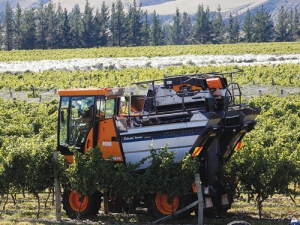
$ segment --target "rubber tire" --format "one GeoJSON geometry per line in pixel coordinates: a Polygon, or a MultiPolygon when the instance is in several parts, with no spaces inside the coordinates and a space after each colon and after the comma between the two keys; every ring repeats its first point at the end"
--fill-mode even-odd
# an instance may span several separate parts
{"type": "MultiPolygon", "coordinates": [[[[156,206],[155,201],[156,194],[149,194],[146,199],[147,199],[146,202],[148,208],[148,212],[155,218],[159,219],[164,217],[167,216],[159,211],[156,206]]],[[[181,209],[182,209],[191,203],[187,196],[184,196],[179,198],[179,204],[177,209],[175,212],[181,209]]],[[[181,219],[189,217],[192,211],[192,209],[190,209],[186,211],[181,213],[181,214],[175,216],[175,218],[181,218],[181,219]]]]}
{"type": "Polygon", "coordinates": [[[252,225],[250,223],[243,221],[234,221],[227,224],[228,225],[252,225]]]}
{"type": "MultiPolygon", "coordinates": [[[[88,197],[88,204],[85,210],[80,212],[80,216],[85,216],[96,215],[98,212],[101,206],[101,194],[100,192],[96,192],[90,197],[88,197]]],[[[69,190],[65,190],[62,195],[63,209],[65,210],[68,217],[73,219],[77,218],[78,212],[78,211],[73,210],[73,209],[70,205],[69,201],[69,197],[72,192],[72,191],[69,190]]]]}
{"type": "Polygon", "coordinates": [[[123,211],[128,214],[132,214],[136,212],[137,205],[137,201],[138,200],[134,199],[133,198],[132,203],[128,204],[130,203],[125,203],[123,206],[123,211]]]}
{"type": "Polygon", "coordinates": [[[98,214],[101,207],[102,198],[100,198],[104,195],[100,192],[98,191],[92,195],[92,198],[94,198],[93,211],[93,215],[94,215],[98,214]]]}
{"type": "Polygon", "coordinates": [[[118,195],[114,195],[115,197],[114,201],[113,199],[112,201],[109,196],[108,199],[109,197],[108,204],[109,212],[114,213],[122,213],[123,211],[123,202],[122,198],[118,195]]]}

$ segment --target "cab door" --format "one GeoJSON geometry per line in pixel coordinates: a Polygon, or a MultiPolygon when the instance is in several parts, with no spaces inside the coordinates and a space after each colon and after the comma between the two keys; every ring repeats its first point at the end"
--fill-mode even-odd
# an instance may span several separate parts
{"type": "Polygon", "coordinates": [[[90,147],[94,147],[93,140],[94,135],[95,119],[95,96],[74,96],[70,97],[62,97],[60,102],[58,132],[58,150],[64,154],[71,155],[73,154],[69,151],[69,146],[72,146],[79,151],[83,153],[90,147]]]}
{"type": "Polygon", "coordinates": [[[118,135],[116,129],[115,121],[118,111],[116,111],[118,105],[116,99],[103,99],[96,105],[100,105],[99,111],[97,106],[96,121],[99,121],[98,125],[97,136],[97,142],[102,152],[104,160],[110,158],[117,162],[123,162],[123,157],[119,140],[118,139],[118,135]]]}

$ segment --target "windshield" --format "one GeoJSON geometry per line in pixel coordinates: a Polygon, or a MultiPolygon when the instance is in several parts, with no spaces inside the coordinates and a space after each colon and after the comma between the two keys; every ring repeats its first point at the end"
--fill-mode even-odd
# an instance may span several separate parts
{"type": "Polygon", "coordinates": [[[95,97],[79,97],[63,97],[61,98],[59,130],[59,139],[60,145],[65,146],[70,146],[81,147],[83,144],[90,129],[92,125],[93,111],[94,113],[93,106],[94,108],[95,97]]]}

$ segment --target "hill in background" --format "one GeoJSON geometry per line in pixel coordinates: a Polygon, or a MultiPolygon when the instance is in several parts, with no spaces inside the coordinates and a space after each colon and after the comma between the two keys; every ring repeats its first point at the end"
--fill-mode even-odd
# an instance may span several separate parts
{"type": "Polygon", "coordinates": [[[263,5],[266,11],[270,13],[273,20],[275,23],[277,20],[279,11],[282,5],[285,9],[289,11],[293,9],[294,10],[296,6],[298,8],[298,12],[300,12],[300,1],[298,0],[259,0],[261,1],[256,1],[252,3],[243,5],[232,10],[230,10],[224,13],[224,15],[226,18],[229,14],[230,11],[233,14],[239,13],[237,14],[241,16],[242,20],[243,19],[248,9],[254,14],[255,14],[256,10],[263,5]]]}

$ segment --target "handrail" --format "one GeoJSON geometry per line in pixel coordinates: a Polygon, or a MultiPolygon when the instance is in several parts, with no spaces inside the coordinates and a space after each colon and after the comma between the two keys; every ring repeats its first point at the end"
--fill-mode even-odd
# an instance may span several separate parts
{"type": "MultiPolygon", "coordinates": [[[[238,107],[238,112],[241,108],[241,90],[238,83],[234,82],[230,82],[232,83],[229,83],[226,89],[225,95],[224,98],[224,127],[226,128],[231,127],[233,126],[227,126],[227,121],[226,119],[229,111],[236,110],[237,110],[238,107]],[[238,97],[238,100],[236,100],[236,97],[238,97]],[[239,92],[236,94],[234,93],[239,92]],[[235,102],[238,101],[237,103],[235,102]]],[[[240,114],[239,115],[239,124],[241,124],[242,120],[240,114]]]]}

